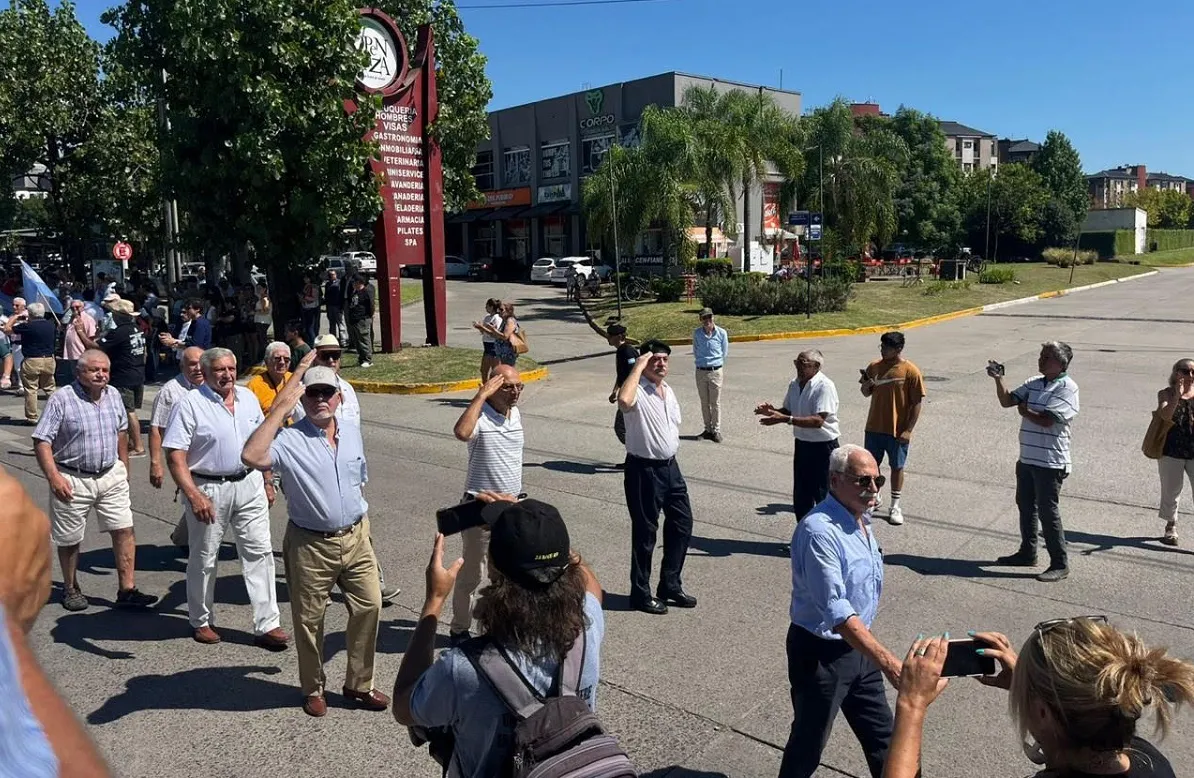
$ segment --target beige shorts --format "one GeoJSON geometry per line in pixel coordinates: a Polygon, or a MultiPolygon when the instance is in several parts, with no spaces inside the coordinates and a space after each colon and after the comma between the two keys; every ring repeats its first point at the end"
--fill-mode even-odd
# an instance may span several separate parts
{"type": "Polygon", "coordinates": [[[81,477],[64,471],[60,471],[71,487],[73,495],[69,503],[58,500],[51,490],[49,515],[51,523],[51,540],[55,546],[71,546],[79,544],[83,540],[85,523],[90,511],[94,507],[100,531],[105,533],[133,527],[133,523],[127,470],[122,462],[118,461],[109,471],[99,478],[81,477]]]}

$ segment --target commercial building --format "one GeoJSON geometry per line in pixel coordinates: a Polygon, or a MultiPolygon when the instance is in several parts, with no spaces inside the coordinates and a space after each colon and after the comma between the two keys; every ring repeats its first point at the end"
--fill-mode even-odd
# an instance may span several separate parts
{"type": "MultiPolygon", "coordinates": [[[[768,93],[781,108],[798,117],[801,109],[801,93],[669,71],[660,75],[607,85],[489,113],[490,139],[479,145],[473,174],[484,199],[446,218],[447,252],[473,260],[492,258],[527,269],[537,257],[579,255],[600,247],[600,237],[588,235],[580,207],[583,182],[597,170],[612,146],[634,147],[640,143],[639,121],[645,106],[675,107],[681,104],[685,91],[694,86],[711,86],[719,90],[740,89],[768,93]]],[[[749,193],[753,223],[738,231],[756,241],[763,230],[780,229],[778,181],[764,183],[749,193]]],[[[642,266],[663,262],[662,232],[650,231],[641,237],[633,260],[642,266]]],[[[742,200],[739,196],[737,223],[742,223],[742,200]]]]}

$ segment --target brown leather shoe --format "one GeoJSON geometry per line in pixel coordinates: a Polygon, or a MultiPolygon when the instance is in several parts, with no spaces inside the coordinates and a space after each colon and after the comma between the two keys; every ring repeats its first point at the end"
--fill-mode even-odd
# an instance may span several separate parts
{"type": "Polygon", "coordinates": [[[382,711],[388,708],[390,701],[389,697],[375,689],[365,692],[354,691],[343,687],[342,692],[347,699],[355,701],[358,705],[368,710],[377,711],[382,711]]]}
{"type": "Polygon", "coordinates": [[[282,651],[288,648],[290,637],[285,631],[278,627],[265,633],[254,636],[254,645],[272,651],[282,651]]]}
{"type": "Polygon", "coordinates": [[[197,642],[208,645],[219,643],[222,637],[213,629],[209,626],[204,626],[194,630],[193,639],[197,642]]]}
{"type": "Polygon", "coordinates": [[[302,707],[303,711],[308,715],[314,717],[322,717],[326,715],[327,711],[326,700],[322,694],[313,694],[305,697],[302,707]]]}

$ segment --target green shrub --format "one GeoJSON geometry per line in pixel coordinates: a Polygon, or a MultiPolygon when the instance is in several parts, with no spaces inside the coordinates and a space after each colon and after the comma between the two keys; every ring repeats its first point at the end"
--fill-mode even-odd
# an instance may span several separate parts
{"type": "Polygon", "coordinates": [[[674,302],[679,302],[684,291],[685,285],[683,279],[678,278],[668,279],[656,277],[652,279],[650,284],[652,292],[656,295],[656,301],[661,303],[674,302]]]}
{"type": "Polygon", "coordinates": [[[1116,230],[1112,231],[1101,231],[1085,232],[1081,234],[1078,241],[1080,249],[1095,251],[1099,259],[1107,259],[1117,256],[1131,255],[1135,253],[1135,232],[1131,230],[1116,230]]]}
{"type": "Polygon", "coordinates": [[[966,290],[970,288],[972,282],[967,280],[951,281],[942,281],[938,280],[925,285],[922,290],[922,294],[926,296],[938,296],[953,291],[957,291],[966,290]]]}
{"type": "Polygon", "coordinates": [[[1194,230],[1149,229],[1147,233],[1148,251],[1164,251],[1194,247],[1194,230]]]}
{"type": "Polygon", "coordinates": [[[694,272],[699,276],[703,278],[712,277],[727,277],[731,275],[734,269],[733,260],[727,257],[725,258],[713,258],[696,260],[693,264],[694,272]]]}
{"type": "MultiPolygon", "coordinates": [[[[1135,254],[1136,247],[1135,230],[1119,230],[1115,232],[1114,256],[1123,256],[1135,254]]],[[[1100,258],[1105,258],[1100,254],[1100,258]]]]}
{"type": "Polygon", "coordinates": [[[979,284],[1002,284],[1014,281],[1016,277],[1016,271],[1014,267],[1004,266],[990,266],[979,274],[979,284]]]}
{"type": "MultiPolygon", "coordinates": [[[[1069,248],[1047,248],[1042,251],[1042,257],[1048,264],[1063,268],[1067,268],[1075,264],[1075,252],[1069,248]]],[[[1078,250],[1077,255],[1077,265],[1094,264],[1099,255],[1094,250],[1078,250]]]]}
{"type": "Polygon", "coordinates": [[[851,292],[851,284],[844,280],[817,280],[809,287],[803,283],[777,283],[755,277],[737,275],[730,278],[711,277],[702,280],[696,289],[703,307],[709,307],[718,314],[746,316],[750,315],[803,314],[809,311],[811,298],[811,312],[845,311],[851,292]]]}

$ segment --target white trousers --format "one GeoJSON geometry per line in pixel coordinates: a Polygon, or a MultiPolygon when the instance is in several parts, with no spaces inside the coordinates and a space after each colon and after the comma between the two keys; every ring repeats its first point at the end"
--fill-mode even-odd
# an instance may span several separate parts
{"type": "Polygon", "coordinates": [[[1163,456],[1158,461],[1161,494],[1159,509],[1159,516],[1167,522],[1175,522],[1177,517],[1179,500],[1183,492],[1186,478],[1194,485],[1194,459],[1179,459],[1163,456]]]}
{"type": "Polygon", "coordinates": [[[450,623],[450,632],[470,631],[473,619],[473,612],[476,602],[475,594],[481,583],[488,580],[488,569],[487,562],[490,531],[483,527],[475,527],[461,531],[460,536],[463,544],[462,555],[464,563],[458,574],[452,594],[453,613],[450,623]]]}
{"type": "Polygon", "coordinates": [[[280,627],[275,581],[275,566],[270,531],[269,512],[262,473],[255,471],[239,482],[211,482],[196,478],[196,485],[213,503],[216,519],[211,525],[201,522],[196,518],[188,500],[183,500],[188,525],[189,555],[187,570],[187,601],[190,624],[195,629],[211,625],[220,545],[227,530],[232,529],[249,599],[253,610],[254,632],[259,635],[280,627]]]}

